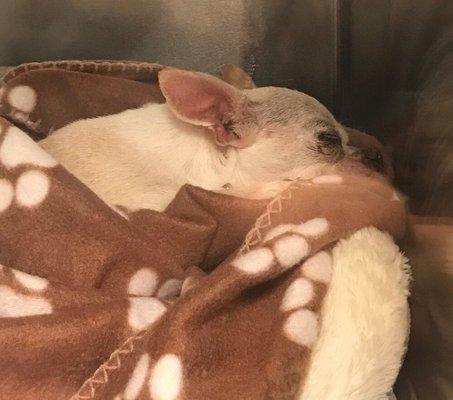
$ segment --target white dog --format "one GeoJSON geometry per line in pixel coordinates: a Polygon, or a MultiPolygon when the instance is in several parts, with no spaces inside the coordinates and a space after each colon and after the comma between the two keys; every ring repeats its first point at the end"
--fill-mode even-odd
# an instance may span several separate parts
{"type": "Polygon", "coordinates": [[[339,124],[327,109],[315,99],[298,91],[275,87],[267,87],[242,90],[210,75],[165,67],[159,74],[159,85],[166,99],[166,104],[149,104],[114,115],[76,121],[54,132],[51,136],[40,142],[41,146],[58,160],[72,173],[108,203],[123,206],[130,210],[145,208],[164,210],[181,186],[187,183],[211,190],[219,191],[226,187],[232,188],[230,193],[252,198],[271,197],[284,179],[309,178],[338,169],[354,157],[357,151],[347,145],[348,136],[343,126],[339,124]]]}

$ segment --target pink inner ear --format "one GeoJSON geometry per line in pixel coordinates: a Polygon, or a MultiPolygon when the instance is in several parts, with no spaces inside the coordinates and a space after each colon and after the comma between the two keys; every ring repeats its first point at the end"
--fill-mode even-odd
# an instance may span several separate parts
{"type": "Polygon", "coordinates": [[[220,126],[232,116],[239,107],[241,94],[234,88],[218,79],[206,74],[186,71],[170,68],[166,68],[159,73],[159,81],[161,89],[166,99],[168,104],[178,117],[190,123],[208,126],[220,126]]]}

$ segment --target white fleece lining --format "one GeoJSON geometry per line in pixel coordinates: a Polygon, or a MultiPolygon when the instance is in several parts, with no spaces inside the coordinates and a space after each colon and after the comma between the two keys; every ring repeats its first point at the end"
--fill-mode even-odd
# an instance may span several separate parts
{"type": "Polygon", "coordinates": [[[311,366],[298,398],[302,400],[373,400],[386,399],[397,377],[406,347],[409,328],[409,312],[407,300],[410,275],[407,259],[402,255],[390,236],[374,228],[364,228],[345,240],[340,241],[333,250],[333,263],[332,280],[321,311],[321,329],[319,339],[313,349],[311,366]]]}

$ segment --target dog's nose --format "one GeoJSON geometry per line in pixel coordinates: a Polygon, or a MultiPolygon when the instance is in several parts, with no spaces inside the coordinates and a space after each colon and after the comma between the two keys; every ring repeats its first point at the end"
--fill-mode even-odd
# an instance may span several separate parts
{"type": "Polygon", "coordinates": [[[362,159],[365,165],[366,165],[379,172],[383,172],[385,165],[384,167],[384,162],[382,154],[379,150],[373,147],[369,147],[369,148],[362,149],[361,154],[362,152],[362,159]]]}

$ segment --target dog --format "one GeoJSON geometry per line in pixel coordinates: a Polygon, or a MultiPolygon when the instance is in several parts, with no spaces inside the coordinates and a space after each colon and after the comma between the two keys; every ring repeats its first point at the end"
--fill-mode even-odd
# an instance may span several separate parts
{"type": "Polygon", "coordinates": [[[384,171],[387,167],[379,149],[374,145],[372,153],[366,154],[364,150],[350,145],[348,132],[321,103],[311,96],[298,91],[280,87],[257,87],[246,73],[234,66],[226,66],[221,73],[223,79],[204,73],[166,67],[159,72],[159,86],[166,100],[164,104],[151,103],[113,115],[76,121],[54,132],[39,144],[107,203],[124,207],[132,211],[145,208],[163,212],[183,184],[191,184],[205,189],[253,199],[270,198],[292,180],[299,178],[309,179],[316,176],[350,169],[384,171]]]}

